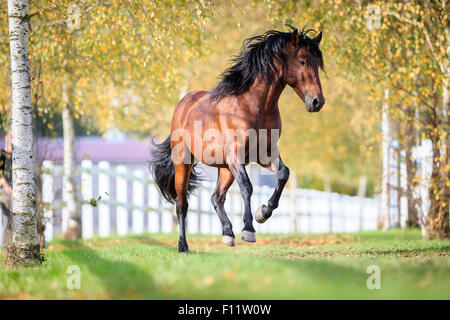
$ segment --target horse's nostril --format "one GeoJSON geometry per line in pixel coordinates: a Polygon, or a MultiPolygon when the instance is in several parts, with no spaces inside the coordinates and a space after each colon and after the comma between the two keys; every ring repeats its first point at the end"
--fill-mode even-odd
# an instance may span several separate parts
{"type": "Polygon", "coordinates": [[[317,107],[319,104],[319,99],[318,98],[314,98],[312,103],[313,105],[313,107],[317,107]]]}

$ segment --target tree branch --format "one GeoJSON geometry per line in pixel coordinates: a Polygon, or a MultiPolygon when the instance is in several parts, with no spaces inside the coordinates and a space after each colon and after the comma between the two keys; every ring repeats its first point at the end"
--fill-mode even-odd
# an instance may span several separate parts
{"type": "Polygon", "coordinates": [[[431,53],[434,58],[438,63],[442,73],[446,75],[446,69],[445,67],[437,56],[435,52],[435,49],[431,41],[431,39],[428,31],[424,24],[423,26],[417,21],[406,18],[401,16],[397,13],[389,11],[388,11],[384,13],[388,14],[386,15],[392,16],[396,18],[400,21],[408,23],[418,27],[422,30],[431,53]]]}

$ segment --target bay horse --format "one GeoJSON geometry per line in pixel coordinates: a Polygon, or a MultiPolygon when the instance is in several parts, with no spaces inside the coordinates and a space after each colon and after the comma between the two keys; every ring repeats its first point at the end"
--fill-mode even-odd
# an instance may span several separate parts
{"type": "Polygon", "coordinates": [[[324,69],[322,53],[319,47],[322,36],[322,31],[312,38],[307,35],[315,30],[300,30],[289,25],[289,32],[270,30],[261,35],[255,36],[245,40],[240,52],[233,60],[233,65],[222,74],[221,79],[214,89],[190,92],[179,101],[173,113],[170,137],[160,144],[153,142],[149,167],[162,196],[168,201],[175,204],[180,234],[178,246],[179,252],[188,252],[188,245],[186,239],[185,221],[188,209],[188,195],[197,187],[201,177],[194,168],[197,161],[218,168],[218,179],[211,200],[222,226],[223,243],[230,246],[235,246],[235,236],[232,229],[232,225],[224,209],[225,195],[235,179],[238,184],[244,201],[243,228],[241,235],[242,240],[249,242],[256,241],[250,202],[253,189],[245,168],[251,161],[273,171],[277,177],[277,184],[273,194],[266,205],[262,205],[256,212],[256,222],[263,223],[270,217],[277,206],[284,187],[289,177],[289,170],[282,161],[278,151],[278,141],[282,126],[278,104],[279,97],[287,85],[291,86],[304,103],[308,112],[318,112],[325,103],[319,76],[319,68],[324,69]]]}

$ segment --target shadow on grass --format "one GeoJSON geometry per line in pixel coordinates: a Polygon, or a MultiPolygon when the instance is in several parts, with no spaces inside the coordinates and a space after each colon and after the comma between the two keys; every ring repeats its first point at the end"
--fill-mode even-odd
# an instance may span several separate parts
{"type": "MultiPolygon", "coordinates": [[[[445,281],[445,273],[434,274],[434,279],[427,279],[427,274],[439,268],[429,266],[423,267],[416,264],[406,264],[402,267],[398,266],[394,268],[381,262],[360,260],[353,264],[343,264],[338,261],[324,259],[320,260],[287,259],[281,257],[269,258],[253,256],[250,260],[248,256],[244,260],[237,259],[233,262],[239,265],[234,269],[237,279],[241,276],[245,279],[246,285],[238,282],[239,286],[248,288],[244,296],[239,290],[233,290],[237,285],[229,284],[230,289],[224,291],[221,287],[217,287],[216,292],[223,292],[212,298],[277,299],[360,299],[441,298],[448,295],[443,289],[445,281]],[[381,268],[382,276],[382,290],[370,290],[367,286],[367,282],[372,273],[368,273],[367,267],[375,264],[381,268]],[[256,270],[257,272],[248,273],[248,270],[256,270]],[[424,281],[429,281],[425,288],[424,281]]],[[[220,256],[219,252],[202,253],[214,260],[213,256],[220,256]]],[[[205,298],[202,292],[195,293],[191,292],[192,296],[199,294],[199,298],[205,298]]],[[[218,284],[224,285],[219,280],[218,284]]],[[[209,292],[215,292],[214,288],[209,292]]],[[[224,279],[229,283],[229,279],[224,279]]]]}
{"type": "MultiPolygon", "coordinates": [[[[195,256],[206,258],[216,270],[221,270],[216,274],[214,285],[208,288],[202,289],[190,290],[189,295],[192,299],[320,299],[340,299],[359,298],[362,294],[369,298],[372,294],[367,291],[366,282],[368,275],[364,266],[360,268],[340,265],[330,261],[319,261],[295,259],[289,260],[281,257],[271,258],[249,255],[224,255],[218,251],[212,252],[198,252],[192,258],[192,262],[195,263],[195,256]],[[231,278],[229,270],[233,270],[231,278]]],[[[200,284],[211,272],[205,265],[197,265],[197,267],[188,267],[186,283],[191,283],[194,277],[200,284]]],[[[178,295],[171,296],[176,299],[178,295]]]]}
{"type": "Polygon", "coordinates": [[[150,274],[133,264],[119,260],[110,260],[102,257],[101,253],[93,249],[81,245],[78,249],[65,249],[61,252],[75,264],[79,266],[81,270],[81,275],[83,278],[83,269],[87,268],[91,274],[97,277],[103,284],[106,294],[105,298],[139,297],[145,292],[153,291],[154,286],[154,282],[150,274]]]}
{"type": "Polygon", "coordinates": [[[103,238],[95,237],[91,239],[87,240],[83,239],[74,240],[56,239],[51,242],[51,244],[58,244],[67,247],[73,248],[78,246],[83,247],[88,243],[92,243],[94,245],[99,245],[104,244],[108,245],[116,243],[120,244],[125,243],[129,243],[129,241],[142,241],[154,245],[167,246],[168,242],[157,240],[153,237],[152,238],[153,234],[147,233],[142,234],[130,234],[123,236],[114,235],[108,238],[103,238]]]}
{"type": "Polygon", "coordinates": [[[136,241],[140,243],[149,245],[150,246],[156,246],[168,248],[174,248],[174,243],[176,243],[177,242],[163,241],[157,240],[151,237],[150,234],[133,234],[131,235],[127,235],[127,240],[136,241]]]}

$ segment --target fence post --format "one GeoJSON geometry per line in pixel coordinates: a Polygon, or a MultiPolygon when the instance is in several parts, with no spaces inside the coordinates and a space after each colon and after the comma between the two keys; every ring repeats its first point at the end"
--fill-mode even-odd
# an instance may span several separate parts
{"type": "Polygon", "coordinates": [[[116,197],[119,204],[116,210],[117,219],[116,217],[117,225],[117,233],[120,235],[125,235],[128,231],[128,211],[126,207],[127,201],[127,180],[126,176],[127,170],[126,166],[122,165],[118,165],[116,169],[118,175],[116,178],[116,197]]]}
{"type": "Polygon", "coordinates": [[[162,204],[161,197],[159,193],[156,189],[156,184],[152,181],[148,185],[148,205],[151,209],[149,210],[147,215],[148,217],[148,232],[155,232],[153,233],[161,232],[161,225],[162,227],[161,218],[161,212],[162,204]]]}
{"type": "Polygon", "coordinates": [[[290,206],[289,211],[290,209],[291,227],[291,232],[296,233],[297,231],[297,207],[296,198],[297,184],[295,172],[291,176],[289,193],[290,199],[290,206]]]}
{"type": "Polygon", "coordinates": [[[236,223],[235,224],[237,228],[235,229],[240,230],[244,229],[243,228],[243,214],[244,208],[242,198],[240,193],[238,190],[240,189],[236,189],[236,192],[233,193],[233,198],[235,199],[231,200],[236,204],[236,207],[234,207],[239,209],[235,211],[234,218],[236,223]]]}
{"type": "Polygon", "coordinates": [[[306,229],[306,233],[311,233],[311,226],[310,215],[311,203],[310,199],[309,190],[305,190],[304,194],[305,210],[305,214],[304,212],[305,218],[305,222],[306,226],[305,231],[306,229]]]}
{"type": "Polygon", "coordinates": [[[200,214],[201,218],[200,223],[203,227],[203,234],[210,234],[211,232],[211,217],[212,215],[208,213],[211,205],[212,205],[209,196],[208,188],[206,184],[202,184],[202,188],[199,188],[201,200],[201,207],[202,213],[200,214]]]}
{"type": "Polygon", "coordinates": [[[197,232],[198,234],[202,233],[202,190],[202,186],[199,187],[198,192],[197,203],[198,201],[197,208],[197,232]]]}
{"type": "Polygon", "coordinates": [[[327,195],[328,199],[329,217],[329,233],[332,233],[333,231],[333,193],[331,192],[330,191],[327,195]]]}
{"type": "MultiPolygon", "coordinates": [[[[82,168],[81,179],[81,186],[82,200],[89,202],[93,196],[92,173],[91,175],[92,162],[89,160],[83,160],[81,163],[82,168]]],[[[82,205],[82,238],[87,239],[92,238],[94,233],[93,212],[93,207],[90,203],[82,205]]]]}
{"type": "Polygon", "coordinates": [[[134,170],[133,175],[135,180],[133,182],[133,204],[134,206],[133,210],[132,223],[132,228],[133,232],[138,234],[143,233],[144,229],[144,215],[142,210],[144,203],[144,186],[142,182],[143,174],[142,170],[134,170]]]}
{"type": "MultiPolygon", "coordinates": [[[[111,227],[110,210],[109,205],[104,203],[104,201],[100,200],[98,208],[99,222],[99,233],[100,237],[108,237],[111,232],[111,227]]],[[[100,172],[98,178],[99,187],[98,185],[99,192],[99,196],[103,199],[110,197],[109,182],[110,184],[109,176],[110,164],[106,161],[100,161],[98,164],[99,169],[106,172],[100,172]]]]}
{"type": "Polygon", "coordinates": [[[366,186],[367,180],[365,176],[361,176],[359,180],[358,196],[359,200],[359,219],[360,217],[359,226],[359,230],[361,231],[363,230],[364,216],[364,206],[366,191],[366,186]]]}
{"type": "Polygon", "coordinates": [[[42,176],[42,201],[44,202],[45,208],[43,214],[43,223],[45,227],[44,234],[45,241],[49,242],[53,240],[53,199],[53,171],[54,165],[52,161],[46,160],[43,163],[44,172],[42,176]]]}
{"type": "Polygon", "coordinates": [[[61,233],[64,234],[67,230],[68,222],[68,218],[67,199],[67,192],[64,192],[64,176],[63,178],[63,185],[62,189],[63,189],[62,195],[63,205],[61,209],[61,233]]]}

